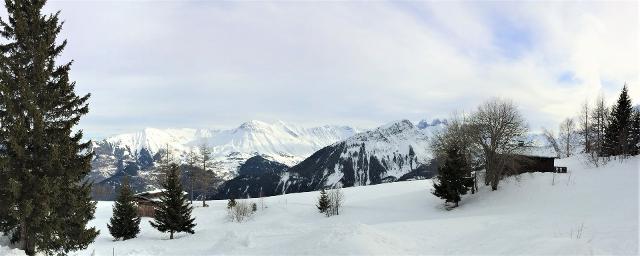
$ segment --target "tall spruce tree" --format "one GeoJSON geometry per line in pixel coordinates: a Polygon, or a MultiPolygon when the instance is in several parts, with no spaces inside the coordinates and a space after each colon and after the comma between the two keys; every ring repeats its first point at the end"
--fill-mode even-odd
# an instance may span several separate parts
{"type": "Polygon", "coordinates": [[[628,90],[626,84],[625,84],[619,97],[612,109],[608,124],[605,129],[604,146],[604,156],[627,155],[632,152],[632,143],[633,139],[632,126],[632,113],[633,113],[631,100],[628,95],[628,90]]]}
{"type": "Polygon", "coordinates": [[[454,203],[456,208],[457,207],[462,195],[466,194],[469,188],[473,185],[473,181],[468,177],[466,177],[469,172],[464,154],[458,147],[457,145],[452,145],[446,149],[446,157],[443,164],[440,165],[439,169],[439,173],[436,180],[433,185],[434,189],[432,193],[436,196],[442,198],[447,202],[454,203]]]}
{"type": "Polygon", "coordinates": [[[165,180],[163,183],[164,193],[160,200],[161,200],[159,208],[155,212],[154,220],[150,222],[151,226],[162,232],[170,232],[170,239],[174,239],[174,233],[181,232],[194,233],[193,229],[196,225],[194,222],[195,218],[191,218],[192,207],[183,192],[179,177],[179,168],[174,162],[168,166],[165,180]]]}
{"type": "Polygon", "coordinates": [[[99,233],[95,228],[86,228],[87,222],[94,217],[95,206],[90,197],[91,183],[82,181],[90,170],[90,141],[82,142],[82,131],[74,132],[73,128],[88,111],[88,99],[90,95],[79,96],[75,94],[75,83],[69,80],[70,63],[55,64],[66,45],[66,40],[57,45],[56,39],[62,28],[58,13],[44,16],[41,11],[46,0],[4,0],[8,19],[0,19],[0,35],[3,39],[0,43],[0,150],[0,230],[29,255],[34,255],[38,250],[47,254],[65,254],[71,251],[86,248],[99,233]]]}
{"type": "Polygon", "coordinates": [[[130,186],[128,177],[125,177],[119,191],[118,197],[113,208],[113,215],[110,219],[110,223],[107,226],[111,235],[117,240],[121,239],[124,240],[135,238],[140,231],[139,225],[141,220],[137,213],[137,208],[134,201],[133,193],[130,186]]]}
{"type": "Polygon", "coordinates": [[[631,144],[632,150],[631,155],[636,155],[640,154],[640,108],[638,108],[634,111],[632,129],[631,135],[632,133],[632,140],[631,144]]]}

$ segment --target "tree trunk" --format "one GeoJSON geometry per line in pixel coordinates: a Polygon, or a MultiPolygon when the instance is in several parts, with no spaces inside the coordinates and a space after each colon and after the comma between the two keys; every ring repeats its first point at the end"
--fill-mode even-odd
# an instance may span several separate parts
{"type": "Polygon", "coordinates": [[[35,255],[36,251],[35,250],[35,245],[30,241],[28,233],[27,226],[26,222],[23,220],[21,225],[20,226],[20,237],[22,249],[25,251],[25,254],[30,255],[35,255]]]}
{"type": "Polygon", "coordinates": [[[493,161],[490,155],[488,153],[487,159],[485,165],[485,173],[484,180],[485,186],[489,186],[490,184],[492,173],[492,165],[493,161]]]}
{"type": "Polygon", "coordinates": [[[473,183],[471,189],[471,194],[475,194],[477,185],[477,180],[476,178],[477,172],[474,172],[473,175],[473,183]]]}
{"type": "Polygon", "coordinates": [[[477,172],[475,172],[474,175],[474,188],[476,192],[478,191],[478,187],[477,176],[477,172]]]}
{"type": "Polygon", "coordinates": [[[498,189],[499,177],[498,175],[494,175],[494,177],[492,177],[491,184],[492,191],[494,191],[498,189]]]}
{"type": "Polygon", "coordinates": [[[170,239],[173,239],[174,237],[174,233],[172,230],[170,233],[170,239]]]}
{"type": "Polygon", "coordinates": [[[194,171],[192,167],[190,167],[190,199],[192,206],[193,204],[193,191],[194,183],[193,185],[194,181],[193,172],[194,171]]]}
{"type": "Polygon", "coordinates": [[[490,184],[490,173],[488,169],[486,170],[485,171],[485,175],[484,180],[485,186],[489,186],[490,184]]]}

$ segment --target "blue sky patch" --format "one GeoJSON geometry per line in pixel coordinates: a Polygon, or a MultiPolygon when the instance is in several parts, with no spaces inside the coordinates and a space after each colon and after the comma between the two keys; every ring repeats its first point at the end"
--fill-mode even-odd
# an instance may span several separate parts
{"type": "Polygon", "coordinates": [[[578,78],[574,75],[576,74],[571,71],[566,71],[557,76],[557,80],[559,83],[569,85],[574,85],[579,84],[583,81],[578,78]]]}

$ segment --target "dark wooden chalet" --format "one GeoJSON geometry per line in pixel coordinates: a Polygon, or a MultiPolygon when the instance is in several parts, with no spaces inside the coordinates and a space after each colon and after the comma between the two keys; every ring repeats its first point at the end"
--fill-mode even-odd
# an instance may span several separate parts
{"type": "Polygon", "coordinates": [[[515,158],[517,163],[516,165],[518,169],[518,173],[531,172],[555,172],[554,157],[537,156],[523,155],[516,155],[515,158]]]}
{"type": "Polygon", "coordinates": [[[547,172],[566,173],[568,168],[564,167],[558,167],[554,165],[554,161],[556,157],[548,156],[525,154],[513,154],[515,155],[503,156],[509,158],[507,165],[508,170],[507,173],[515,174],[519,174],[529,172],[547,172]]]}
{"type": "MultiPolygon", "coordinates": [[[[134,200],[136,201],[137,207],[138,215],[142,217],[154,217],[155,211],[158,207],[161,200],[159,199],[163,196],[165,189],[159,189],[157,190],[147,191],[139,193],[134,195],[134,200]]],[[[187,195],[187,193],[183,191],[183,195],[187,195]]]]}
{"type": "Polygon", "coordinates": [[[155,190],[151,191],[147,191],[139,193],[134,195],[134,199],[137,203],[137,207],[138,215],[142,217],[154,217],[155,210],[158,206],[160,201],[160,197],[164,194],[164,190],[155,190]]]}

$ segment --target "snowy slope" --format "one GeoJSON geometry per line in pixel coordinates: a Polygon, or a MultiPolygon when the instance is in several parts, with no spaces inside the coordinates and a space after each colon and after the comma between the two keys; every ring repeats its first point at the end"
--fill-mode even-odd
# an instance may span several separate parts
{"type": "MultiPolygon", "coordinates": [[[[555,174],[555,184],[552,173],[529,173],[521,175],[519,182],[512,178],[506,179],[497,192],[482,188],[479,194],[464,196],[459,208],[449,211],[443,210],[442,201],[429,193],[432,185],[430,180],[409,181],[343,189],[346,200],[341,215],[327,218],[320,215],[315,207],[318,192],[301,193],[265,198],[267,209],[261,210],[246,223],[229,223],[225,211],[226,201],[212,201],[209,208],[195,208],[194,213],[197,224],[194,235],[180,233],[174,240],[150,227],[147,217],[142,220],[140,237],[131,240],[113,242],[105,225],[111,215],[111,202],[99,202],[95,220],[90,222],[102,231],[94,244],[75,255],[112,255],[112,249],[118,255],[284,255],[312,254],[317,255],[392,255],[405,254],[468,255],[472,254],[501,255],[525,254],[530,255],[638,255],[638,177],[640,156],[622,163],[614,161],[601,168],[585,167],[580,158],[560,159],[556,165],[568,166],[570,174],[555,174]]],[[[1,253],[16,253],[4,247],[0,247],[1,253]]]]}

